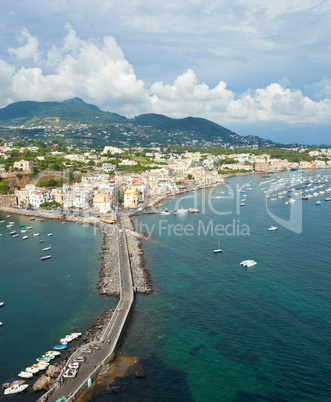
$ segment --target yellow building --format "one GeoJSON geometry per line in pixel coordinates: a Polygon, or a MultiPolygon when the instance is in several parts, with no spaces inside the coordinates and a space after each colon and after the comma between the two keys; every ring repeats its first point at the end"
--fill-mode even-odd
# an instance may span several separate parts
{"type": "Polygon", "coordinates": [[[124,208],[136,208],[138,204],[138,191],[134,189],[127,189],[124,194],[124,208]]]}

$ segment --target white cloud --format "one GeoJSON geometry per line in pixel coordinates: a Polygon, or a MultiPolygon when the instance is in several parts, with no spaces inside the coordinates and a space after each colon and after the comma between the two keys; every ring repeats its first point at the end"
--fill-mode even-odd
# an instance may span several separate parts
{"type": "MultiPolygon", "coordinates": [[[[330,84],[331,80],[327,79],[315,85],[319,92],[325,94],[324,99],[315,101],[304,95],[301,90],[290,88],[290,82],[285,78],[280,79],[278,83],[271,83],[263,88],[251,89],[238,94],[227,88],[225,81],[220,81],[213,87],[200,83],[193,69],[189,69],[175,79],[171,85],[158,81],[149,86],[137,78],[133,66],[127,61],[123,52],[113,37],[107,35],[101,43],[80,39],[72,27],[67,25],[68,32],[63,41],[63,46],[51,46],[43,65],[52,65],[52,73],[47,74],[43,71],[41,58],[39,59],[40,67],[24,67],[16,68],[0,60],[0,105],[4,106],[11,102],[23,100],[49,101],[62,100],[77,96],[89,103],[94,103],[102,109],[122,114],[129,117],[143,113],[161,113],[173,117],[181,117],[192,116],[203,117],[224,125],[229,125],[239,122],[243,124],[265,122],[276,122],[290,124],[331,124],[331,97],[330,84]]],[[[10,52],[22,59],[38,54],[38,40],[30,35],[28,31],[23,29],[27,45],[10,52]]]]}
{"type": "Polygon", "coordinates": [[[39,43],[38,39],[34,36],[30,35],[30,34],[26,28],[23,28],[20,35],[18,39],[20,43],[24,44],[23,46],[16,48],[9,48],[9,54],[16,56],[18,60],[30,59],[34,61],[34,62],[38,62],[40,57],[39,47],[39,43]]]}

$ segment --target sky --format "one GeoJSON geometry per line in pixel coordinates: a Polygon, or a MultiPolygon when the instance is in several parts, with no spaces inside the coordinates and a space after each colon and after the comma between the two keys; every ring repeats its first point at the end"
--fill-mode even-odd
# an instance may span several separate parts
{"type": "Polygon", "coordinates": [[[284,143],[331,144],[331,0],[203,0],[120,0],[54,0],[50,2],[39,0],[1,0],[0,11],[0,108],[17,101],[61,101],[76,97],[97,105],[100,109],[131,117],[144,113],[159,113],[175,118],[191,116],[209,119],[242,135],[256,135],[284,143]]]}

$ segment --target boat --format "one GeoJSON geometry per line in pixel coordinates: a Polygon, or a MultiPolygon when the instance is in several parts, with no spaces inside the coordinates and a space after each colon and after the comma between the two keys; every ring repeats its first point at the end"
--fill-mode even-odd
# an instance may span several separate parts
{"type": "Polygon", "coordinates": [[[0,220],[0,223],[4,223],[6,221],[4,220],[0,220]]]}
{"type": "Polygon", "coordinates": [[[249,267],[251,267],[257,264],[257,262],[253,260],[245,260],[241,262],[240,265],[241,265],[248,268],[249,267]]]}
{"type": "Polygon", "coordinates": [[[26,233],[28,231],[24,229],[25,230],[21,230],[21,233],[26,233]]]}
{"type": "Polygon", "coordinates": [[[21,225],[18,226],[20,227],[25,227],[25,224],[21,224],[21,225]]]}
{"type": "Polygon", "coordinates": [[[81,332],[79,333],[72,333],[71,335],[75,337],[79,337],[83,334],[81,332]]]}
{"type": "Polygon", "coordinates": [[[33,217],[29,219],[31,220],[29,221],[32,221],[36,219],[33,217]]]}
{"type": "Polygon", "coordinates": [[[45,220],[42,218],[38,218],[40,219],[36,219],[41,222],[45,220]]]}
{"type": "Polygon", "coordinates": [[[25,370],[25,371],[30,373],[35,374],[39,372],[39,369],[32,366],[33,367],[27,367],[25,370]]]}
{"type": "Polygon", "coordinates": [[[8,227],[13,227],[15,225],[11,224],[9,224],[5,226],[7,227],[10,228],[8,227]]]}
{"type": "Polygon", "coordinates": [[[239,204],[241,206],[239,207],[245,206],[245,203],[244,202],[239,204]]]}
{"type": "Polygon", "coordinates": [[[12,235],[11,236],[15,234],[16,232],[16,230],[14,230],[8,234],[12,235]]]}
{"type": "Polygon", "coordinates": [[[44,241],[45,240],[41,240],[37,242],[40,244],[44,242],[44,241]]]}
{"type": "Polygon", "coordinates": [[[61,350],[67,348],[67,344],[62,344],[60,345],[54,346],[54,349],[59,350],[61,350]]]}
{"type": "Polygon", "coordinates": [[[57,351],[48,351],[47,350],[46,355],[53,356],[59,356],[61,353],[57,351]]]}
{"type": "Polygon", "coordinates": [[[33,374],[25,371],[21,371],[18,375],[18,377],[25,378],[32,378],[33,376],[33,374]]]}
{"type": "Polygon", "coordinates": [[[224,250],[220,249],[220,240],[219,238],[218,245],[218,249],[214,249],[213,253],[214,252],[215,253],[219,253],[223,251],[224,250]]]}
{"type": "Polygon", "coordinates": [[[25,383],[25,380],[16,380],[8,378],[6,382],[2,384],[3,389],[4,388],[8,388],[11,387],[16,384],[21,384],[25,383]]]}
{"type": "Polygon", "coordinates": [[[43,248],[43,251],[46,251],[51,249],[51,246],[47,246],[49,247],[43,248]]]}
{"type": "Polygon", "coordinates": [[[321,201],[320,200],[316,202],[315,205],[321,205],[321,201]]]}
{"type": "Polygon", "coordinates": [[[37,236],[41,235],[39,234],[41,233],[35,233],[32,235],[37,236]]]}
{"type": "Polygon", "coordinates": [[[274,226],[270,226],[268,229],[268,231],[273,231],[278,229],[278,227],[274,226]]]}
{"type": "Polygon", "coordinates": [[[0,302],[0,306],[1,308],[4,304],[4,302],[0,302]]]}
{"type": "Polygon", "coordinates": [[[87,384],[89,388],[92,384],[92,379],[90,378],[88,378],[87,384]]]}
{"type": "Polygon", "coordinates": [[[51,255],[47,255],[49,256],[45,256],[41,257],[41,260],[44,260],[52,258],[51,257],[51,255]]]}
{"type": "Polygon", "coordinates": [[[0,326],[4,325],[2,324],[4,323],[0,322],[0,326]]]}
{"type": "Polygon", "coordinates": [[[177,210],[176,214],[187,214],[188,212],[188,210],[186,209],[180,208],[182,209],[177,210]]]}
{"type": "Polygon", "coordinates": [[[10,394],[14,394],[22,392],[28,388],[28,384],[18,384],[6,389],[5,388],[4,394],[6,395],[10,394]]]}
{"type": "Polygon", "coordinates": [[[24,236],[23,235],[22,240],[28,239],[28,236],[24,236]]]}
{"type": "Polygon", "coordinates": [[[10,218],[11,216],[12,215],[7,215],[7,218],[10,218]]]}
{"type": "Polygon", "coordinates": [[[25,229],[32,229],[34,227],[31,226],[29,226],[25,229]]]}
{"type": "Polygon", "coordinates": [[[49,234],[46,235],[48,236],[53,236],[53,233],[49,233],[49,234]]]}
{"type": "Polygon", "coordinates": [[[331,201],[331,197],[328,197],[324,200],[327,201],[331,201]]]}

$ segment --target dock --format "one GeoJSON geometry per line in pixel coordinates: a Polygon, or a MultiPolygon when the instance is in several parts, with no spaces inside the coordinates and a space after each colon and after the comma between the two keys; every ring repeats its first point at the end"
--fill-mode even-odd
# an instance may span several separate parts
{"type": "MultiPolygon", "coordinates": [[[[104,367],[112,361],[124,335],[128,320],[134,304],[134,291],[126,234],[121,222],[121,218],[119,214],[118,216],[116,229],[118,238],[118,246],[120,285],[120,299],[112,316],[101,337],[97,343],[100,347],[100,350],[95,350],[90,354],[83,354],[86,358],[86,362],[81,364],[80,368],[76,377],[67,379],[61,384],[61,380],[49,391],[41,397],[38,401],[46,400],[51,402],[55,402],[56,400],[64,395],[68,396],[70,393],[70,400],[77,399],[84,391],[88,386],[89,378],[93,381],[104,367]]],[[[81,346],[68,360],[67,365],[71,363],[74,358],[82,354],[81,349],[88,347],[88,344],[81,346]]],[[[63,371],[59,378],[61,379],[63,371]]]]}

